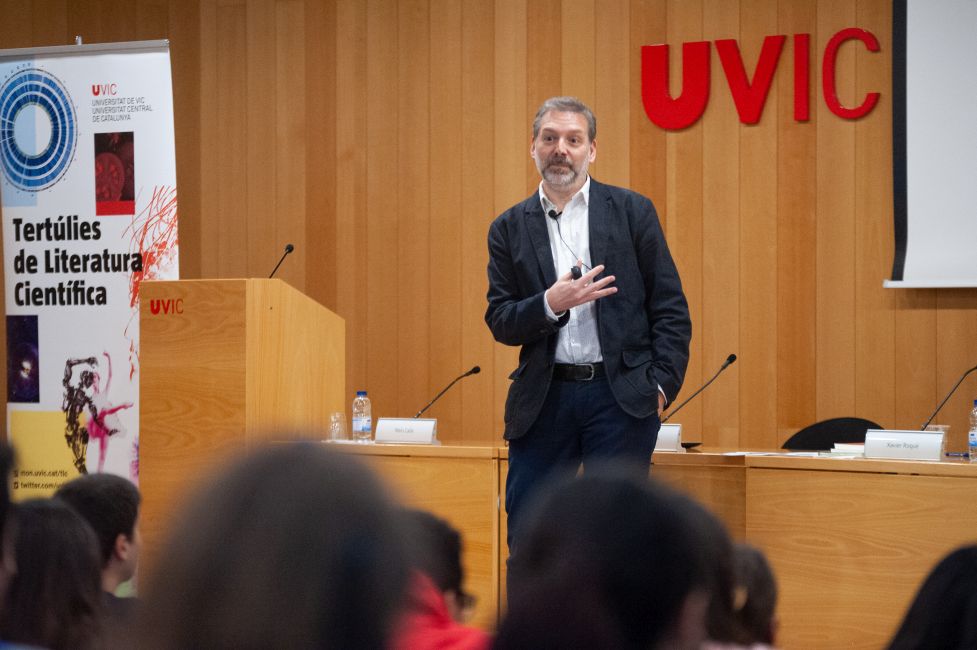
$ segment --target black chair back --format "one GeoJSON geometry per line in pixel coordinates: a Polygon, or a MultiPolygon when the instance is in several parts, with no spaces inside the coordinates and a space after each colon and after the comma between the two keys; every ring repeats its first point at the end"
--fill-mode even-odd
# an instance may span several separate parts
{"type": "Polygon", "coordinates": [[[840,417],[821,421],[805,427],[793,435],[781,447],[788,450],[830,450],[835,443],[864,443],[867,429],[882,429],[879,424],[862,418],[840,417]]]}

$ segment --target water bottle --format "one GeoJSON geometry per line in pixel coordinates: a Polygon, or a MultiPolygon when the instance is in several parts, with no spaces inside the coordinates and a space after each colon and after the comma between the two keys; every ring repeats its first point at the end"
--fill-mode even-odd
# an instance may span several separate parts
{"type": "Polygon", "coordinates": [[[371,403],[366,391],[357,391],[356,396],[352,403],[352,434],[354,442],[363,443],[367,443],[371,441],[372,435],[372,422],[371,403]]]}
{"type": "Polygon", "coordinates": [[[970,424],[968,436],[968,445],[969,459],[971,463],[977,462],[977,399],[975,399],[973,408],[970,415],[970,424]]]}

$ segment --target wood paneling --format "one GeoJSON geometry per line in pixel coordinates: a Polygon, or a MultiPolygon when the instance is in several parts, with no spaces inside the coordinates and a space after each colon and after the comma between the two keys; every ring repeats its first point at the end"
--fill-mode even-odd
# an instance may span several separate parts
{"type": "MultiPolygon", "coordinates": [[[[702,240],[702,318],[704,322],[724,321],[726,326],[699,329],[694,325],[701,342],[704,372],[711,376],[730,353],[744,354],[740,347],[740,321],[734,315],[740,311],[740,248],[741,242],[740,195],[741,153],[739,124],[734,104],[713,47],[709,111],[703,121],[703,230],[713,235],[702,240]]],[[[726,370],[727,375],[702,395],[702,436],[688,432],[687,439],[709,439],[713,445],[735,446],[739,444],[740,397],[738,376],[742,371],[742,362],[726,370]]],[[[740,3],[727,0],[709,0],[703,7],[704,32],[714,37],[738,39],[740,35],[740,3]]]]}
{"type": "MultiPolygon", "coordinates": [[[[184,278],[261,277],[270,271],[286,242],[297,247],[279,276],[347,319],[346,395],[368,388],[378,415],[411,415],[453,377],[477,363],[483,368],[432,408],[443,441],[489,444],[501,436],[504,397],[517,351],[494,344],[484,324],[487,226],[497,213],[534,190],[539,178],[527,154],[531,120],[537,104],[550,95],[576,93],[594,106],[600,123],[595,178],[628,185],[655,200],[689,297],[695,327],[686,396],[732,352],[741,360],[680,415],[688,438],[729,446],[773,446],[813,420],[840,415],[868,416],[886,426],[918,426],[977,353],[977,292],[970,290],[883,290],[892,260],[890,0],[464,0],[259,0],[0,1],[0,48],[64,44],[80,33],[86,42],[167,37],[171,43],[181,215],[181,268],[184,278]],[[648,121],[641,103],[640,46],[669,42],[673,93],[681,87],[681,42],[738,38],[748,73],[753,73],[763,36],[788,36],[761,121],[753,126],[740,125],[715,47],[711,56],[711,98],[702,120],[684,131],[666,133],[648,121]],[[881,53],[870,53],[855,42],[841,47],[837,80],[842,103],[854,106],[867,91],[881,92],[879,107],[861,121],[845,121],[826,109],[821,88],[821,58],[825,44],[837,30],[852,25],[871,30],[881,40],[881,53]],[[793,58],[795,33],[811,34],[810,85],[811,120],[799,124],[793,117],[793,58]]],[[[969,401],[977,394],[977,378],[971,378],[939,419],[951,425],[950,447],[962,447],[969,401]]]]}

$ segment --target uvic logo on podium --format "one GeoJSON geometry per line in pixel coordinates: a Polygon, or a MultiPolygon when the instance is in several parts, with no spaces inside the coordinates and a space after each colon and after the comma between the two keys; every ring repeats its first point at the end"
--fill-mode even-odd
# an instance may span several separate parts
{"type": "Polygon", "coordinates": [[[183,299],[150,299],[150,310],[153,316],[162,313],[163,315],[176,314],[183,314],[183,299]]]}

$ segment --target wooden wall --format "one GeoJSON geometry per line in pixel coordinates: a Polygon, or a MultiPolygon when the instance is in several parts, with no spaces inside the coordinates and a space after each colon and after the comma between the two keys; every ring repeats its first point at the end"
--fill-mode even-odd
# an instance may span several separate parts
{"type": "MultiPolygon", "coordinates": [[[[477,363],[483,372],[466,380],[432,410],[446,443],[490,443],[501,435],[503,402],[517,351],[494,344],[484,324],[486,231],[493,216],[531,193],[538,180],[528,154],[531,117],[542,98],[575,93],[593,106],[600,120],[595,178],[641,190],[656,202],[689,297],[695,327],[687,395],[735,351],[740,360],[680,417],[688,438],[728,446],[773,447],[806,423],[833,416],[858,415],[891,427],[918,427],[963,369],[977,363],[977,290],[883,290],[892,263],[891,96],[891,0],[236,0],[48,1],[0,0],[0,48],[66,44],[78,33],[88,42],[170,38],[173,58],[183,278],[267,276],[287,242],[297,247],[278,275],[346,318],[348,337],[346,393],[368,388],[376,415],[411,415],[453,377],[477,363]],[[713,47],[711,99],[703,119],[685,131],[665,134],[646,119],[640,100],[640,45],[668,42],[676,54],[682,41],[737,38],[751,72],[765,35],[811,33],[811,121],[793,120],[793,42],[787,41],[760,124],[740,125],[713,47]],[[843,46],[838,63],[840,97],[853,106],[869,91],[882,92],[881,104],[865,119],[850,123],[827,112],[820,88],[820,60],[827,38],[849,25],[869,29],[881,40],[882,53],[870,54],[859,43],[843,46]]],[[[971,379],[945,408],[954,446],[963,446],[969,400],[977,395],[977,379],[971,379]]],[[[673,89],[681,68],[673,55],[673,89]]]]}

